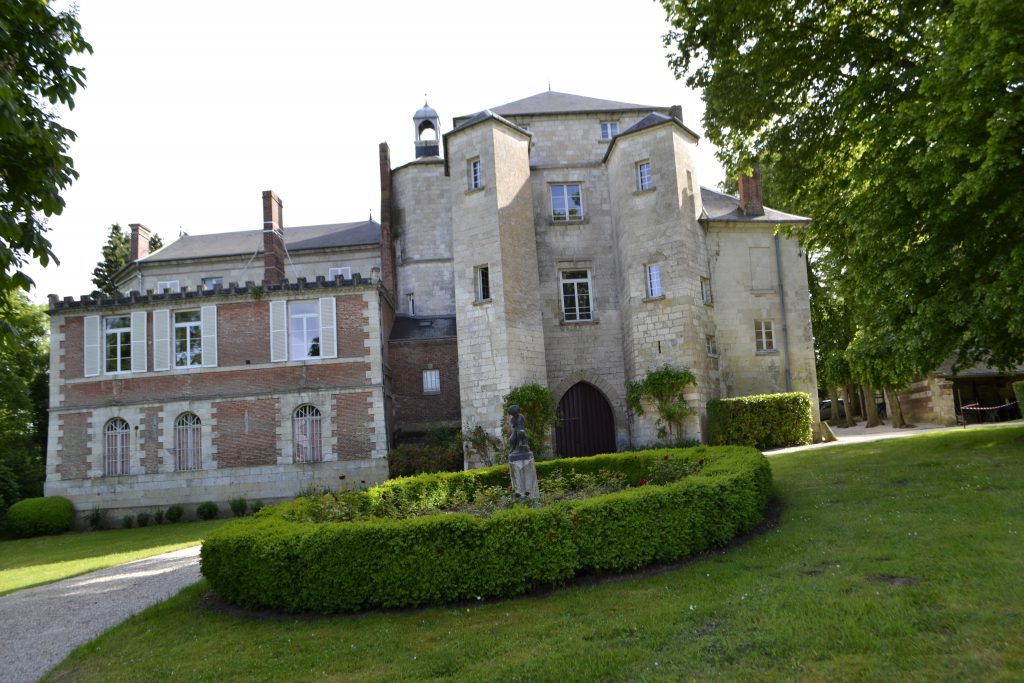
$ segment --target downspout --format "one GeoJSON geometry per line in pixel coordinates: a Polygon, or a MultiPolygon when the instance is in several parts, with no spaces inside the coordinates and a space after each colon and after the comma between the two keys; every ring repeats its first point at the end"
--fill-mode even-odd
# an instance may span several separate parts
{"type": "Polygon", "coordinates": [[[792,392],[792,384],[788,332],[787,315],[783,279],[781,249],[781,242],[779,234],[775,234],[774,238],[778,289],[780,302],[783,349],[783,359],[785,371],[785,376],[786,392],[792,392]]]}

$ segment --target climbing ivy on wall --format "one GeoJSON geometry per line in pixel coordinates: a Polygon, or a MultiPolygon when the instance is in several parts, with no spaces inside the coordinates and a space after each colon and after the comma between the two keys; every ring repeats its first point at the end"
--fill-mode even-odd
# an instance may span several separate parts
{"type": "MultiPolygon", "coordinates": [[[[545,438],[553,427],[558,423],[557,405],[550,390],[538,384],[530,383],[514,388],[503,397],[503,408],[506,415],[510,406],[518,405],[525,419],[527,439],[530,449],[536,456],[540,457],[544,454],[545,438]]],[[[502,428],[503,433],[508,430],[507,419],[502,428]]]]}
{"type": "Polygon", "coordinates": [[[685,418],[695,413],[688,405],[684,393],[687,386],[696,384],[696,378],[688,367],[676,368],[666,364],[661,368],[648,374],[643,380],[628,382],[626,386],[628,407],[635,415],[644,415],[643,400],[648,400],[654,403],[658,413],[659,437],[664,438],[676,439],[682,436],[682,424],[685,418]]]}

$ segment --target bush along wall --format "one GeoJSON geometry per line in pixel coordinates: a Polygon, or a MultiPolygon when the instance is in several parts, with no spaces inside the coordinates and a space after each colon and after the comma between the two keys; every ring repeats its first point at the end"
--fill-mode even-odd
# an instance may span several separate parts
{"type": "Polygon", "coordinates": [[[802,392],[791,392],[712,400],[707,403],[709,431],[711,443],[717,445],[743,445],[754,446],[762,450],[809,444],[813,439],[811,402],[809,394],[802,392]]]}
{"type": "MultiPolygon", "coordinates": [[[[620,471],[632,487],[587,499],[565,500],[541,507],[519,505],[483,517],[465,513],[421,514],[401,518],[371,518],[341,522],[301,521],[307,501],[297,500],[227,524],[210,534],[202,546],[201,565],[204,576],[223,599],[244,607],[331,613],[381,607],[404,607],[520,594],[540,585],[559,584],[580,573],[627,570],[656,562],[671,562],[724,543],[759,524],[771,490],[771,470],[764,456],[750,447],[701,447],[556,460],[537,464],[539,478],[566,472],[620,471]],[[663,484],[647,484],[653,464],[702,463],[688,476],[663,484]]],[[[497,467],[465,472],[432,474],[393,480],[350,497],[363,512],[385,503],[407,511],[442,506],[476,486],[507,486],[507,467],[497,467]]]]}
{"type": "Polygon", "coordinates": [[[40,497],[24,499],[14,504],[8,511],[8,527],[16,537],[28,537],[44,535],[60,534],[71,529],[74,521],[74,506],[68,499],[57,496],[51,497],[40,497]]]}

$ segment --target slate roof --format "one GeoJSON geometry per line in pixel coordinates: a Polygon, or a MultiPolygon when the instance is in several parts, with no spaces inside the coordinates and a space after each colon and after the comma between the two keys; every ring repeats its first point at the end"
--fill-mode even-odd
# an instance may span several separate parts
{"type": "Polygon", "coordinates": [[[737,197],[701,186],[701,197],[703,208],[702,221],[749,223],[782,223],[793,224],[810,223],[812,219],[775,210],[764,206],[764,215],[758,216],[748,216],[741,213],[739,209],[739,201],[737,197]]]}
{"type": "MultiPolygon", "coordinates": [[[[576,113],[584,113],[661,110],[668,111],[669,107],[662,107],[620,102],[551,91],[546,91],[529,97],[490,108],[491,112],[500,116],[534,115],[576,113]]],[[[459,126],[474,115],[469,115],[454,117],[454,125],[459,126]]]]}
{"type": "Polygon", "coordinates": [[[958,356],[954,355],[945,360],[935,371],[936,375],[949,378],[974,378],[997,377],[1003,376],[1008,377],[1020,375],[1024,375],[1024,365],[1019,365],[1003,371],[995,367],[992,367],[980,362],[970,367],[960,369],[956,372],[952,371],[958,356]]]}
{"type": "Polygon", "coordinates": [[[455,316],[426,316],[420,317],[396,316],[390,335],[390,341],[417,341],[456,338],[456,321],[455,316]]]}
{"type": "MultiPolygon", "coordinates": [[[[263,250],[263,238],[261,230],[242,231],[200,235],[184,235],[167,246],[140,260],[143,264],[185,259],[225,257],[254,254],[263,250]]],[[[380,245],[380,224],[374,220],[358,222],[294,227],[285,227],[284,232],[285,245],[290,254],[301,250],[380,245]]]]}

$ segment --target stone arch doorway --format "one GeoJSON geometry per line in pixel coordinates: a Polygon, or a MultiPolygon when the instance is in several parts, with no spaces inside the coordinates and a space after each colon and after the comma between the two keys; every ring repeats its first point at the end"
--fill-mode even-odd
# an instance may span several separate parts
{"type": "Polygon", "coordinates": [[[555,435],[557,454],[561,457],[580,457],[616,451],[616,443],[614,421],[611,406],[603,394],[591,384],[582,381],[575,384],[566,391],[559,402],[561,420],[555,435]]]}

